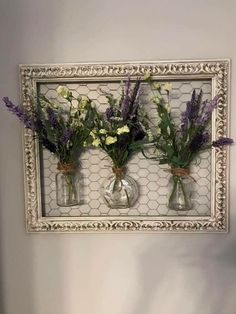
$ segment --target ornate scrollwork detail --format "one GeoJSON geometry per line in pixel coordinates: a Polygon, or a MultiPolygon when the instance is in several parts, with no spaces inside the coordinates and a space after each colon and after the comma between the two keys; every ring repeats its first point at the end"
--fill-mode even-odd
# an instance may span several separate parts
{"type": "MultiPolygon", "coordinates": [[[[93,220],[88,220],[80,218],[71,220],[42,217],[40,205],[39,185],[38,160],[39,160],[37,146],[31,131],[25,129],[24,134],[25,185],[26,205],[26,214],[27,230],[30,232],[44,232],[48,231],[57,232],[100,232],[109,231],[136,232],[140,231],[147,232],[154,232],[159,231],[168,232],[173,231],[177,232],[181,231],[194,232],[212,232],[216,231],[223,232],[227,231],[228,211],[228,175],[227,171],[228,153],[228,149],[222,148],[218,148],[214,150],[214,154],[215,164],[214,169],[215,195],[213,195],[214,207],[210,217],[199,217],[184,219],[169,217],[165,219],[159,219],[156,217],[151,220],[144,217],[137,219],[130,217],[119,218],[106,217],[102,220],[97,220],[95,216],[93,220]]],[[[198,77],[211,79],[214,81],[213,90],[214,94],[218,94],[220,97],[218,108],[216,112],[215,137],[222,136],[227,136],[228,126],[228,109],[229,69],[230,65],[228,60],[215,60],[210,61],[150,62],[102,64],[73,64],[51,65],[21,65],[20,67],[22,98],[25,108],[30,110],[30,95],[32,88],[35,88],[36,82],[43,80],[47,81],[58,79],[70,80],[75,79],[103,78],[124,77],[129,74],[132,76],[142,76],[147,72],[157,77],[168,79],[176,78],[183,79],[198,77]]]]}
{"type": "Polygon", "coordinates": [[[50,221],[39,221],[35,223],[30,225],[28,231],[32,232],[37,231],[46,231],[65,232],[69,232],[73,231],[78,232],[87,232],[91,231],[94,232],[113,231],[132,232],[136,232],[140,231],[144,232],[161,231],[167,232],[168,231],[197,231],[201,232],[206,231],[220,231],[224,232],[226,230],[224,220],[219,217],[217,219],[213,219],[209,221],[204,220],[188,221],[157,221],[134,221],[128,220],[118,221],[114,220],[94,221],[74,221],[61,221],[61,220],[57,222],[52,220],[50,221]]]}

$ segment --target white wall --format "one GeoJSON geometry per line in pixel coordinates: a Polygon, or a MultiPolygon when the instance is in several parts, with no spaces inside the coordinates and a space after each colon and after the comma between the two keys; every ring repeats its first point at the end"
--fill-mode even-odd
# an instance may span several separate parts
{"type": "MultiPolygon", "coordinates": [[[[0,107],[0,276],[0,314],[185,314],[236,314],[236,213],[235,208],[236,196],[234,192],[236,184],[235,146],[231,150],[231,211],[230,216],[231,230],[229,234],[99,234],[25,234],[24,215],[22,153],[20,126],[16,119],[0,107]]],[[[236,109],[234,105],[236,98],[235,78],[236,66],[235,15],[236,5],[234,0],[225,1],[217,0],[182,0],[178,1],[162,0],[137,1],[93,0],[0,0],[0,96],[10,95],[15,101],[19,101],[19,85],[16,66],[20,63],[37,63],[103,61],[152,60],[210,58],[232,58],[232,108],[231,120],[236,119],[236,109]]],[[[236,124],[232,123],[231,135],[236,139],[236,124]]]]}

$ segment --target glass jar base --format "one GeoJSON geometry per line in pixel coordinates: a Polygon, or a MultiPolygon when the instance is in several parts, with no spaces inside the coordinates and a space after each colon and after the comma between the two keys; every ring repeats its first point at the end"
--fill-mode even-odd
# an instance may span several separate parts
{"type": "Polygon", "coordinates": [[[62,203],[57,202],[57,205],[61,207],[71,207],[79,205],[79,202],[77,201],[69,203],[68,202],[62,203]]]}
{"type": "Polygon", "coordinates": [[[116,204],[110,203],[108,203],[104,197],[104,199],[106,204],[109,208],[114,209],[126,209],[130,208],[130,205],[126,204],[122,204],[114,203],[116,204]]]}
{"type": "Polygon", "coordinates": [[[191,206],[187,207],[188,206],[184,206],[180,204],[168,204],[168,208],[172,210],[181,211],[189,211],[191,208],[191,206]]]}

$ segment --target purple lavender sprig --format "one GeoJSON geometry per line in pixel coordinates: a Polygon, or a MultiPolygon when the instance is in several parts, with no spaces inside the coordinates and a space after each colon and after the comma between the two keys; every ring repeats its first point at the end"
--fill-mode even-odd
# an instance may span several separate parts
{"type": "Polygon", "coordinates": [[[190,120],[195,119],[198,114],[199,110],[200,110],[202,95],[202,91],[201,89],[198,95],[195,90],[194,90],[192,94],[191,101],[188,102],[186,108],[186,117],[190,120]]]}
{"type": "Polygon", "coordinates": [[[73,131],[70,127],[69,127],[65,129],[61,138],[61,140],[60,140],[63,145],[67,144],[72,137],[73,131]]]}
{"type": "Polygon", "coordinates": [[[140,85],[140,79],[137,79],[135,83],[130,101],[130,114],[132,115],[136,115],[138,110],[139,104],[139,98],[141,94],[140,85]]]}
{"type": "Polygon", "coordinates": [[[125,94],[122,105],[122,110],[121,115],[123,119],[123,121],[127,121],[128,119],[133,120],[135,120],[137,117],[137,113],[139,105],[140,89],[140,79],[137,79],[134,87],[132,91],[131,86],[130,77],[128,77],[128,81],[126,83],[125,90],[125,94]]]}
{"type": "Polygon", "coordinates": [[[25,127],[30,129],[34,131],[36,131],[43,146],[51,152],[54,153],[56,152],[56,147],[47,137],[47,133],[45,128],[41,120],[38,118],[34,121],[28,114],[25,110],[18,105],[14,105],[9,99],[10,98],[4,96],[3,101],[8,110],[18,117],[21,122],[25,125],[25,127]]]}
{"type": "MultiPolygon", "coordinates": [[[[34,137],[36,137],[41,145],[52,153],[62,162],[69,163],[77,158],[78,151],[83,147],[83,143],[87,140],[92,126],[94,111],[91,106],[86,106],[85,115],[80,113],[79,109],[75,113],[70,110],[60,110],[58,105],[58,111],[54,107],[54,103],[42,95],[32,100],[36,103],[29,108],[29,112],[21,106],[14,105],[9,99],[8,97],[4,97],[3,101],[7,109],[15,115],[16,115],[21,122],[23,122],[26,127],[34,131],[34,137]],[[79,127],[74,121],[77,117],[80,121],[83,127],[79,127]]],[[[78,104],[79,104],[81,100],[77,98],[78,104]]],[[[70,102],[70,98],[66,100],[70,102]]]]}
{"type": "Polygon", "coordinates": [[[210,137],[210,135],[208,131],[204,131],[206,132],[201,132],[196,135],[191,142],[189,146],[190,150],[193,152],[195,152],[199,150],[205,145],[208,143],[209,143],[210,137]]]}
{"type": "Polygon", "coordinates": [[[135,96],[134,102],[132,107],[133,107],[131,112],[130,115],[131,120],[137,120],[139,105],[140,107],[140,101],[139,101],[142,94],[143,96],[143,89],[140,88],[140,82],[138,83],[137,92],[135,96]]]}
{"type": "Polygon", "coordinates": [[[18,105],[14,105],[10,100],[8,97],[3,97],[3,101],[8,110],[17,116],[21,122],[23,122],[26,128],[28,128],[32,130],[34,125],[32,120],[31,118],[25,110],[18,105]]]}
{"type": "Polygon", "coordinates": [[[105,114],[108,121],[112,120],[111,119],[114,115],[114,109],[112,107],[108,107],[106,110],[105,114]]]}
{"type": "Polygon", "coordinates": [[[127,120],[128,116],[130,112],[130,100],[131,100],[130,96],[131,92],[131,79],[129,75],[128,78],[125,84],[124,92],[124,96],[123,100],[122,105],[121,104],[122,110],[121,115],[124,121],[127,120]]]}
{"type": "Polygon", "coordinates": [[[47,110],[48,118],[50,123],[54,129],[58,129],[59,128],[59,124],[58,119],[54,111],[51,107],[47,107],[46,112],[47,110]]]}
{"type": "Polygon", "coordinates": [[[181,124],[181,129],[182,133],[186,132],[188,128],[189,125],[194,122],[198,115],[200,110],[202,97],[202,91],[201,89],[198,95],[195,90],[194,90],[192,94],[191,99],[186,105],[186,109],[185,112],[182,113],[181,124]]]}
{"type": "Polygon", "coordinates": [[[215,141],[213,141],[212,146],[215,147],[219,147],[227,145],[230,145],[234,143],[233,139],[226,137],[220,137],[215,141]]]}
{"type": "Polygon", "coordinates": [[[196,124],[199,125],[204,125],[208,123],[210,121],[212,112],[213,112],[217,105],[218,104],[219,96],[215,96],[212,100],[208,101],[204,101],[202,104],[202,109],[200,114],[196,121],[196,124]]]}

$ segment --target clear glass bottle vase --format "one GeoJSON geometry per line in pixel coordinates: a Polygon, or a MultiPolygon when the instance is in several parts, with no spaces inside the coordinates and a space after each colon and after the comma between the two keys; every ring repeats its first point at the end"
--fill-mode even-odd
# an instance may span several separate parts
{"type": "Polygon", "coordinates": [[[187,168],[172,168],[171,171],[172,174],[169,181],[169,196],[168,207],[171,209],[179,211],[186,211],[191,209],[192,207],[192,201],[191,196],[193,188],[193,180],[191,176],[189,174],[189,169],[187,168]]]}
{"type": "Polygon", "coordinates": [[[77,168],[76,164],[73,163],[69,164],[64,164],[58,163],[58,167],[57,167],[59,171],[56,175],[56,197],[57,205],[62,207],[66,207],[78,205],[79,204],[78,193],[78,175],[77,168]]]}
{"type": "Polygon", "coordinates": [[[136,201],[138,197],[138,187],[136,181],[132,178],[126,174],[125,168],[121,168],[113,167],[112,169],[113,173],[103,182],[101,189],[101,193],[104,200],[106,204],[109,208],[120,209],[124,209],[133,206],[136,201]]]}

